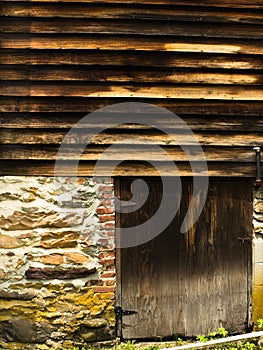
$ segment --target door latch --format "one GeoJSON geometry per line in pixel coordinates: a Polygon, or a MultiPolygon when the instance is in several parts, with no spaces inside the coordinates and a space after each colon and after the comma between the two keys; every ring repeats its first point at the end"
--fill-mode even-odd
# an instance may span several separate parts
{"type": "Polygon", "coordinates": [[[123,310],[122,307],[118,306],[116,308],[115,306],[115,311],[117,318],[121,318],[123,316],[137,314],[137,311],[129,310],[123,310]]]}
{"type": "Polygon", "coordinates": [[[262,184],[262,179],[261,162],[261,156],[260,152],[261,148],[258,146],[257,146],[252,149],[256,152],[256,176],[255,187],[260,187],[262,184]]]}
{"type": "Polygon", "coordinates": [[[244,243],[246,241],[251,241],[251,238],[249,237],[239,237],[238,240],[243,242],[244,243]]]}

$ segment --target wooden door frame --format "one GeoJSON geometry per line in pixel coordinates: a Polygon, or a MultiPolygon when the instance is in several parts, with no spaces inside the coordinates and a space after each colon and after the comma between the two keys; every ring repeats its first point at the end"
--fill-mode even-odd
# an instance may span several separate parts
{"type": "MultiPolygon", "coordinates": [[[[116,247],[115,250],[115,257],[116,279],[116,286],[115,291],[116,295],[115,300],[115,309],[116,311],[116,307],[122,307],[122,300],[121,296],[122,291],[121,270],[121,248],[116,247]]],[[[120,177],[115,177],[114,180],[114,193],[115,197],[120,198],[120,185],[121,181],[120,177]]],[[[117,312],[116,314],[116,333],[117,337],[122,338],[122,326],[121,317],[118,317],[117,312]]],[[[115,210],[115,227],[120,227],[120,213],[115,210]]],[[[117,235],[117,231],[115,230],[115,243],[120,238],[116,236],[117,235]]]]}
{"type": "Polygon", "coordinates": [[[251,231],[249,234],[250,239],[249,244],[248,259],[247,263],[248,263],[247,269],[248,273],[247,278],[247,284],[249,288],[248,287],[247,294],[247,301],[248,305],[247,314],[247,323],[248,329],[253,330],[253,311],[252,306],[253,300],[252,300],[253,278],[253,266],[254,244],[253,245],[254,236],[253,227],[254,209],[253,205],[254,201],[253,189],[255,186],[255,180],[253,179],[248,179],[248,183],[249,181],[251,185],[251,191],[250,193],[251,197],[252,209],[251,207],[252,213],[251,231]]]}
{"type": "MultiPolygon", "coordinates": [[[[252,221],[251,224],[251,230],[250,235],[251,239],[249,242],[247,264],[248,264],[247,269],[247,307],[247,325],[248,329],[251,329],[253,325],[252,302],[253,274],[253,234],[252,221]]],[[[116,247],[115,250],[116,284],[116,290],[115,307],[122,307],[122,289],[121,266],[121,248],[116,247]]],[[[121,177],[114,177],[114,193],[115,197],[120,198],[121,190],[121,177]]],[[[122,321],[121,317],[116,317],[116,333],[117,337],[122,338],[122,321]]],[[[252,205],[252,212],[253,210],[253,179],[242,179],[242,181],[248,181],[251,185],[251,191],[250,193],[252,205]]],[[[115,210],[115,227],[120,227],[120,213],[115,210]]],[[[229,178],[220,178],[221,181],[229,180],[229,178]]],[[[232,178],[232,181],[241,180],[240,178],[232,178]]],[[[115,236],[115,242],[120,238],[115,236]]],[[[217,177],[213,177],[214,180],[218,179],[217,177]]],[[[124,178],[131,178],[131,176],[128,176],[124,178]]]]}

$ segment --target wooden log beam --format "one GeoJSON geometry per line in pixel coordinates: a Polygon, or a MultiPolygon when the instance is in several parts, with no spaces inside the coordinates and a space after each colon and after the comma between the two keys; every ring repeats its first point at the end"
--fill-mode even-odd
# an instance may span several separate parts
{"type": "MultiPolygon", "coordinates": [[[[103,176],[160,176],[160,172],[164,176],[175,176],[174,171],[170,165],[160,163],[157,170],[147,163],[135,162],[122,162],[113,172],[109,170],[109,164],[100,164],[98,175],[103,176]]],[[[54,176],[54,167],[55,163],[52,161],[13,161],[0,160],[0,176],[16,175],[19,173],[20,175],[41,176],[54,176]]],[[[213,162],[214,163],[209,163],[208,176],[227,177],[244,177],[253,178],[255,175],[255,165],[248,163],[235,163],[213,162]]],[[[78,176],[94,176],[94,162],[80,162],[78,168],[78,176]]],[[[55,174],[58,176],[72,176],[75,167],[71,166],[70,162],[65,162],[64,166],[60,166],[60,171],[55,174]]],[[[193,174],[189,164],[190,163],[176,163],[180,176],[192,176],[193,174]]],[[[207,176],[207,172],[200,172],[198,176],[207,176]]]]}
{"type": "MultiPolygon", "coordinates": [[[[146,67],[168,67],[202,69],[212,68],[215,69],[245,69],[262,70],[263,64],[263,56],[249,55],[240,55],[197,53],[164,52],[130,51],[101,51],[79,50],[76,48],[73,50],[34,50],[12,49],[0,49],[0,63],[7,65],[45,65],[49,67],[55,65],[63,65],[77,67],[81,69],[83,64],[88,70],[88,66],[113,66],[146,67]]],[[[110,67],[106,67],[105,69],[110,69],[110,67]]]]}
{"type": "MultiPolygon", "coordinates": [[[[31,112],[27,113],[0,113],[0,124],[2,128],[15,128],[13,129],[30,128],[34,129],[37,128],[53,128],[58,129],[71,128],[81,119],[87,115],[86,113],[36,113],[31,112]]],[[[207,115],[181,115],[181,119],[194,131],[237,131],[258,132],[259,130],[263,130],[263,120],[261,116],[251,116],[248,118],[247,116],[207,115]]],[[[153,123],[157,123],[167,129],[171,129],[174,127],[171,123],[171,119],[162,114],[157,114],[151,113],[150,117],[145,113],[138,113],[137,116],[146,124],[150,125],[153,123]]],[[[119,125],[115,126],[116,130],[123,129],[139,130],[141,129],[146,130],[148,126],[144,125],[129,123],[131,124],[119,125]]],[[[127,117],[127,113],[112,113],[111,116],[117,121],[127,117]]],[[[99,122],[100,127],[107,127],[106,119],[100,119],[99,122]]],[[[92,129],[96,128],[98,124],[89,122],[89,128],[92,129]]]]}
{"type": "Polygon", "coordinates": [[[81,19],[63,18],[58,21],[56,18],[52,19],[15,18],[8,18],[2,17],[0,23],[0,31],[4,33],[16,33],[55,34],[59,33],[76,34],[91,34],[128,35],[162,36],[169,38],[170,36],[183,37],[227,38],[263,39],[263,26],[255,24],[240,24],[212,23],[199,23],[197,24],[189,22],[159,21],[156,27],[156,21],[152,21],[130,20],[128,23],[127,20],[107,20],[81,19]]]}
{"type": "MultiPolygon", "coordinates": [[[[39,113],[46,112],[52,113],[63,112],[70,113],[68,112],[77,113],[82,112],[86,114],[94,111],[100,108],[123,102],[131,102],[131,99],[109,98],[99,99],[101,98],[59,97],[0,97],[1,112],[35,112],[39,113]]],[[[222,115],[227,116],[235,115],[251,117],[252,116],[263,116],[263,102],[257,101],[238,101],[202,100],[191,100],[188,95],[188,99],[181,100],[179,99],[158,99],[160,100],[142,98],[132,100],[132,101],[152,104],[161,106],[180,116],[188,114],[205,116],[212,115],[218,116],[222,115]]],[[[127,112],[125,109],[125,105],[123,112],[127,112]]]]}
{"type": "MultiPolygon", "coordinates": [[[[231,2],[227,0],[211,0],[204,2],[200,0],[195,1],[193,0],[177,0],[176,4],[184,6],[213,7],[236,8],[243,8],[248,9],[246,8],[262,9],[263,5],[261,0],[255,0],[251,1],[247,0],[235,0],[231,2]]],[[[174,5],[174,0],[126,0],[125,3],[128,4],[140,4],[161,5],[174,5]]],[[[94,3],[106,4],[109,2],[106,0],[77,0],[76,3],[94,3]]],[[[33,2],[47,2],[56,3],[60,2],[65,3],[72,2],[72,0],[30,0],[33,2]]],[[[2,0],[2,2],[19,2],[22,0],[2,0]]],[[[119,3],[123,4],[123,0],[112,0],[111,3],[119,3]]]]}
{"type": "MultiPolygon", "coordinates": [[[[79,156],[78,149],[72,145],[65,149],[63,153],[58,154],[59,146],[51,145],[13,145],[1,145],[0,156],[0,160],[47,160],[66,159],[71,160],[78,159],[88,161],[97,161],[104,152],[107,151],[108,159],[120,161],[124,159],[131,161],[135,161],[141,158],[142,154],[145,161],[164,161],[163,156],[154,148],[146,145],[136,147],[128,145],[122,145],[113,150],[109,149],[107,150],[107,146],[90,146],[84,149],[83,153],[79,156]]],[[[241,147],[203,146],[203,151],[205,155],[207,162],[225,162],[248,163],[255,163],[255,153],[252,147],[241,147]]],[[[189,157],[179,146],[163,146],[162,148],[173,161],[180,162],[185,162],[189,161],[189,157]]],[[[196,161],[200,160],[200,156],[199,151],[193,147],[191,149],[193,155],[191,159],[196,161]]]]}
{"type": "Polygon", "coordinates": [[[58,82],[55,84],[48,82],[20,82],[14,81],[8,82],[2,81],[0,84],[0,94],[3,96],[33,96],[38,97],[43,96],[50,96],[95,97],[106,98],[110,97],[115,98],[146,98],[161,99],[165,98],[174,99],[186,99],[190,96],[194,99],[244,100],[253,101],[263,101],[263,88],[260,86],[242,86],[204,85],[200,86],[190,85],[165,85],[125,84],[94,84],[80,83],[58,82]]]}
{"type": "MultiPolygon", "coordinates": [[[[131,130],[125,131],[108,130],[99,134],[95,134],[89,129],[82,129],[77,132],[73,132],[63,142],[72,145],[82,144],[101,145],[107,145],[119,143],[127,144],[127,139],[129,144],[174,145],[192,145],[196,143],[191,135],[188,136],[185,131],[176,131],[170,130],[168,135],[156,130],[140,130],[137,132],[131,130]]],[[[0,143],[5,144],[60,144],[63,140],[68,130],[54,129],[37,129],[37,131],[33,129],[0,129],[0,143]]],[[[195,132],[195,136],[201,145],[220,146],[250,146],[263,145],[263,134],[260,130],[258,133],[252,133],[246,134],[231,132],[195,132]]]]}
{"type": "Polygon", "coordinates": [[[97,82],[113,82],[122,83],[133,82],[138,83],[143,81],[145,83],[166,83],[189,84],[220,84],[224,85],[228,84],[249,85],[263,85],[263,74],[257,74],[251,71],[239,73],[231,71],[220,71],[210,70],[208,71],[192,69],[179,69],[159,68],[158,70],[148,67],[143,68],[139,67],[120,68],[89,66],[76,67],[72,66],[63,67],[59,66],[46,66],[8,65],[0,65],[0,75],[2,80],[53,81],[74,81],[97,82]]]}
{"type": "Polygon", "coordinates": [[[1,7],[1,16],[19,17],[52,18],[74,18],[97,19],[119,19],[132,20],[136,19],[145,20],[152,20],[165,21],[169,20],[180,21],[208,22],[225,23],[245,23],[262,24],[263,16],[261,13],[246,10],[245,12],[241,10],[233,9],[230,13],[229,9],[220,8],[216,11],[209,8],[209,4],[205,7],[187,6],[181,7],[172,5],[166,6],[158,4],[152,5],[140,3],[135,4],[133,3],[104,3],[69,3],[51,2],[47,3],[27,2],[2,2],[1,7]]]}
{"type": "Polygon", "coordinates": [[[261,40],[223,39],[197,38],[186,38],[168,37],[162,38],[142,35],[135,38],[127,35],[121,36],[80,34],[76,36],[71,34],[55,34],[51,35],[45,34],[30,34],[15,33],[11,34],[2,34],[1,48],[10,49],[75,49],[102,50],[131,50],[154,51],[182,52],[213,53],[244,54],[254,54],[256,55],[263,54],[263,48],[261,40]]]}

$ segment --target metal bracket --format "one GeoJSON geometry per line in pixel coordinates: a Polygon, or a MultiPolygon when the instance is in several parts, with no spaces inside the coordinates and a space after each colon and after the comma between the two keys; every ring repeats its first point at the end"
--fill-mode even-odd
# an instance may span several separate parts
{"type": "Polygon", "coordinates": [[[120,211],[121,208],[125,210],[125,208],[128,208],[133,207],[137,205],[137,203],[130,201],[125,201],[115,200],[115,207],[117,211],[120,211]]]}
{"type": "Polygon", "coordinates": [[[115,308],[116,317],[118,318],[121,318],[123,316],[137,314],[137,311],[127,310],[123,310],[122,307],[118,306],[116,307],[115,308]]]}
{"type": "Polygon", "coordinates": [[[262,184],[262,180],[261,163],[261,156],[260,152],[261,148],[258,146],[257,146],[252,149],[256,152],[256,176],[255,187],[260,187],[262,184]]]}
{"type": "Polygon", "coordinates": [[[137,314],[137,311],[129,310],[123,310],[122,313],[122,315],[126,316],[124,315],[130,315],[137,314]]]}
{"type": "Polygon", "coordinates": [[[249,237],[239,237],[238,240],[243,242],[244,243],[246,241],[251,241],[251,238],[249,237]]]}

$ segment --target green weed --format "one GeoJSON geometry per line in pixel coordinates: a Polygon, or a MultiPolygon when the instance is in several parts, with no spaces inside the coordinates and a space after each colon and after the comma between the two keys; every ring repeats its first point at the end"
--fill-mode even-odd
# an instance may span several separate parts
{"type": "MultiPolygon", "coordinates": [[[[263,337],[262,340],[254,339],[247,340],[243,341],[238,341],[234,343],[226,344],[220,346],[210,347],[208,349],[215,350],[263,350],[263,337]]],[[[103,350],[159,350],[165,347],[167,348],[171,346],[170,344],[156,344],[146,345],[134,344],[137,342],[134,340],[129,340],[119,344],[111,348],[100,349],[103,350]]],[[[230,334],[225,328],[221,327],[216,331],[211,332],[207,335],[198,335],[196,339],[201,342],[207,342],[207,341],[226,337],[230,334]]],[[[85,347],[62,348],[61,350],[94,350],[94,346],[87,346],[85,347]]],[[[185,344],[185,341],[176,334],[173,336],[177,346],[185,344]]],[[[256,322],[256,330],[263,330],[263,317],[256,322]]],[[[163,338],[158,338],[159,343],[163,338]]]]}
{"type": "Polygon", "coordinates": [[[120,344],[121,349],[130,350],[135,350],[136,346],[135,348],[135,342],[137,341],[133,340],[128,340],[127,342],[120,344]]]}
{"type": "Polygon", "coordinates": [[[159,350],[160,348],[160,346],[155,344],[156,345],[150,345],[149,348],[148,346],[146,350],[159,350]]]}
{"type": "Polygon", "coordinates": [[[261,319],[258,319],[256,325],[258,330],[263,330],[263,318],[259,318],[261,319]]]}

